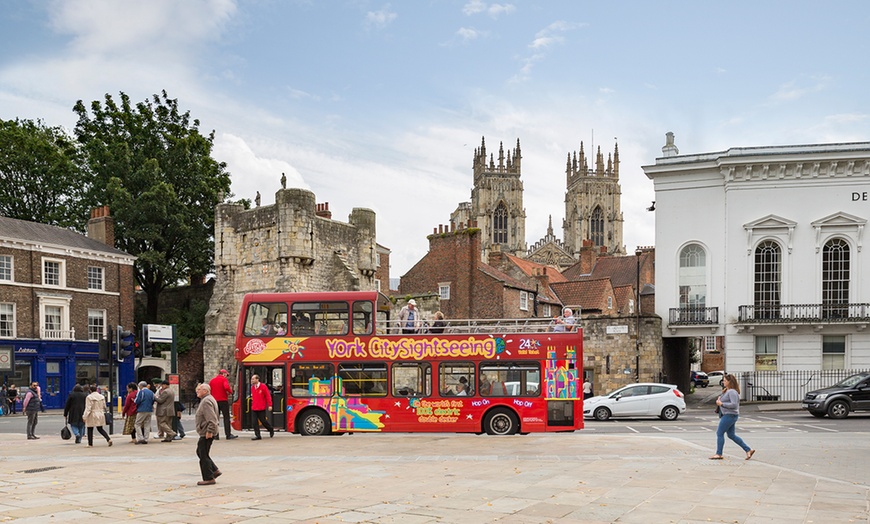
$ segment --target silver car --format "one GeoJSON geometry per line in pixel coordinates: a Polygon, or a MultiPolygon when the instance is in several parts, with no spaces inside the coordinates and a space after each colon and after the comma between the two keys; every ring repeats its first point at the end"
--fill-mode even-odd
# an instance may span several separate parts
{"type": "Polygon", "coordinates": [[[664,420],[675,420],[686,411],[686,405],[683,393],[674,385],[654,383],[639,383],[625,386],[607,395],[593,397],[585,400],[583,405],[584,417],[604,421],[612,417],[659,417],[664,420]]]}

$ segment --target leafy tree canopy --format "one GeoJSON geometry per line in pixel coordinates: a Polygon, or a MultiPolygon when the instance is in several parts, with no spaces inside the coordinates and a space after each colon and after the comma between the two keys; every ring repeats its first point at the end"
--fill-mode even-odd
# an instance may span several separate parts
{"type": "Polygon", "coordinates": [[[214,248],[214,208],[230,191],[230,177],[225,164],[212,159],[214,132],[204,136],[199,130],[199,121],[191,118],[189,112],[180,112],[177,100],[163,92],[133,106],[127,95],[121,91],[118,102],[108,93],[102,102],[94,100],[88,109],[81,100],[73,108],[78,117],[75,132],[94,178],[94,190],[105,189],[104,198],[115,220],[116,247],[138,257],[135,268],[136,280],[148,296],[147,321],[156,322],[159,292],[181,280],[204,276],[212,269],[214,248]]]}
{"type": "Polygon", "coordinates": [[[81,166],[79,153],[75,140],[59,127],[48,127],[42,121],[16,120],[0,121],[0,215],[12,218],[70,228],[83,232],[87,221],[90,205],[86,198],[91,186],[89,174],[81,166]]]}

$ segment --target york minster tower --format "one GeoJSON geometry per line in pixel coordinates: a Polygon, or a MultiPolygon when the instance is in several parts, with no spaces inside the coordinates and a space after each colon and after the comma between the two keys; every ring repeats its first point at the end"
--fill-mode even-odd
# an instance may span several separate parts
{"type": "Polygon", "coordinates": [[[462,202],[450,216],[451,227],[457,228],[462,224],[475,226],[481,229],[482,251],[482,260],[487,260],[490,252],[494,250],[523,257],[526,251],[525,230],[525,210],[523,206],[523,184],[521,180],[521,155],[519,138],[515,150],[506,152],[500,142],[497,161],[491,153],[488,159],[484,139],[482,139],[480,147],[475,149],[473,160],[473,184],[471,202],[462,202]]]}
{"type": "Polygon", "coordinates": [[[580,151],[568,154],[566,171],[567,189],[565,196],[565,219],[563,224],[564,240],[564,248],[576,258],[580,252],[584,240],[590,240],[595,248],[604,247],[607,255],[622,255],[626,253],[623,243],[623,220],[620,203],[621,197],[621,189],[619,183],[619,158],[618,145],[614,146],[613,155],[608,154],[606,166],[599,146],[596,156],[594,168],[589,168],[582,141],[580,151]]]}

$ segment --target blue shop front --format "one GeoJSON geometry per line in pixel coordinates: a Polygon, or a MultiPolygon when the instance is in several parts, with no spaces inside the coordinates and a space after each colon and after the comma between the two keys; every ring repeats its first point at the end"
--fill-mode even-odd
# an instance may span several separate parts
{"type": "Polygon", "coordinates": [[[14,349],[14,371],[1,371],[3,383],[8,384],[14,383],[18,387],[21,399],[32,381],[38,382],[42,389],[43,402],[46,409],[54,409],[63,408],[69,393],[75,384],[97,384],[102,388],[111,387],[114,396],[118,396],[118,383],[122,394],[127,383],[135,381],[134,357],[130,356],[123,362],[99,361],[99,346],[97,342],[66,340],[13,340],[0,342],[0,347],[14,349]]]}

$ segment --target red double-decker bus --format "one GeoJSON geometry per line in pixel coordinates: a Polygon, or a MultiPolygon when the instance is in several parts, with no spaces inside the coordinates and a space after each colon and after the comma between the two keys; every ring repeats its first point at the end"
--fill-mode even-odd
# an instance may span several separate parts
{"type": "Polygon", "coordinates": [[[250,409],[250,378],[255,375],[272,390],[274,428],[307,435],[353,432],[466,432],[505,435],[517,433],[578,430],[583,427],[582,396],[582,332],[551,332],[549,319],[489,320],[448,320],[445,327],[423,327],[420,333],[402,334],[396,322],[390,319],[390,300],[378,291],[247,294],[244,299],[237,329],[235,355],[239,365],[239,395],[233,405],[235,429],[250,429],[256,420],[250,409]]]}

